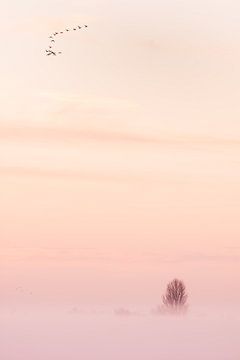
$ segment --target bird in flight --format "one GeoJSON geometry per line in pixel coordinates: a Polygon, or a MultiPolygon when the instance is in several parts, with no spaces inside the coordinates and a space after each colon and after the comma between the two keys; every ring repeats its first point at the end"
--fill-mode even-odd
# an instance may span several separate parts
{"type": "MultiPolygon", "coordinates": [[[[47,54],[47,56],[52,55],[57,56],[57,53],[54,51],[50,50],[46,50],[47,54]]],[[[58,54],[62,54],[62,52],[58,52],[58,54]]]]}
{"type": "Polygon", "coordinates": [[[47,56],[52,55],[56,56],[56,52],[55,52],[51,50],[46,50],[47,54],[47,56]]]}

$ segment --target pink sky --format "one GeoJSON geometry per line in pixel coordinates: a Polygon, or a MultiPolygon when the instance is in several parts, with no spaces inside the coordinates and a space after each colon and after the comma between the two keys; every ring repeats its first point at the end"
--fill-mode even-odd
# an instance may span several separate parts
{"type": "Polygon", "coordinates": [[[206,359],[236,360],[240,352],[235,336],[230,340],[228,332],[216,333],[224,315],[229,328],[236,329],[235,309],[240,302],[240,252],[239,237],[240,183],[239,60],[240,25],[239,20],[240,6],[237,1],[157,1],[133,2],[102,0],[65,1],[43,0],[37,4],[31,0],[3,4],[1,11],[0,102],[0,206],[1,283],[0,314],[7,329],[0,332],[4,340],[4,360],[55,359],[66,359],[65,351],[72,343],[74,351],[69,359],[110,360],[116,352],[126,360],[157,359],[176,360],[177,353],[163,358],[170,340],[167,335],[164,347],[158,349],[157,333],[163,334],[165,325],[176,326],[174,336],[178,336],[178,325],[165,319],[161,328],[151,316],[151,309],[159,303],[167,282],[176,276],[185,280],[190,296],[192,315],[184,324],[185,333],[192,332],[192,348],[187,353],[185,345],[179,347],[183,360],[191,359],[197,347],[197,328],[200,320],[201,343],[207,352],[198,353],[206,359]],[[87,328],[104,327],[105,334],[92,336],[99,351],[93,352],[87,344],[85,348],[77,347],[77,336],[71,343],[67,334],[65,346],[63,335],[54,323],[62,320],[66,328],[78,331],[80,318],[69,321],[67,313],[77,307],[87,328]],[[152,336],[143,349],[128,343],[122,327],[113,315],[114,309],[122,307],[143,314],[144,320],[131,319],[130,329],[137,334],[133,341],[152,336]],[[63,54],[55,59],[44,55],[50,32],[83,23],[89,23],[88,31],[65,35],[60,44],[63,54]],[[29,329],[37,323],[30,348],[24,347],[9,351],[9,328],[15,328],[11,339],[15,342],[24,323],[23,312],[29,316],[29,329]],[[51,352],[51,342],[46,339],[46,356],[40,352],[36,357],[37,339],[42,336],[44,325],[38,314],[45,314],[45,321],[49,315],[54,308],[50,328],[62,345],[51,352]],[[117,332],[111,350],[108,354],[101,345],[112,328],[117,332]],[[219,354],[214,352],[214,344],[207,341],[212,331],[215,335],[214,341],[226,341],[219,354]],[[203,323],[209,319],[209,334],[203,323]],[[117,338],[122,345],[120,354],[117,344],[117,338]],[[151,358],[146,355],[151,346],[151,358]],[[141,326],[147,326],[145,333],[141,326]]]}

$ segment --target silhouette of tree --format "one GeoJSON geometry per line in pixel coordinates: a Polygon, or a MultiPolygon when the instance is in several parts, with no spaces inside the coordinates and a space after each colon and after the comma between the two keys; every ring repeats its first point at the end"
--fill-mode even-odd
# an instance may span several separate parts
{"type": "Polygon", "coordinates": [[[186,292],[186,288],[184,282],[178,279],[173,279],[167,286],[166,293],[163,295],[162,300],[163,304],[161,308],[159,310],[162,312],[169,312],[176,313],[185,312],[187,309],[187,302],[188,296],[186,292]]]}

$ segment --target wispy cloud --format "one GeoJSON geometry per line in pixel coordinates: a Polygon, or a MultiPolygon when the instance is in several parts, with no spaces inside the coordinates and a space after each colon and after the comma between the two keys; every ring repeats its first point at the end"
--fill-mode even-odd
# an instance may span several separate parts
{"type": "MultiPolygon", "coordinates": [[[[157,252],[132,252],[100,250],[96,248],[78,247],[71,248],[57,247],[39,247],[31,248],[25,247],[19,248],[6,248],[1,250],[0,259],[2,264],[6,263],[10,264],[14,263],[35,264],[45,262],[49,262],[52,264],[82,264],[86,263],[103,264],[138,264],[148,264],[155,265],[179,263],[230,263],[240,263],[240,253],[233,254],[232,252],[227,254],[219,253],[213,254],[215,253],[179,253],[175,252],[172,254],[168,251],[164,251],[160,254],[157,252]]],[[[119,313],[124,312],[125,309],[119,307],[119,313]]]]}
{"type": "Polygon", "coordinates": [[[208,136],[184,135],[158,135],[160,136],[144,135],[139,133],[127,132],[109,131],[89,129],[66,128],[34,127],[28,127],[24,126],[20,127],[13,127],[1,126],[0,131],[0,139],[10,141],[28,141],[32,142],[36,141],[43,142],[58,142],[76,144],[80,141],[87,141],[106,142],[150,145],[167,146],[175,146],[180,147],[197,146],[220,147],[240,147],[240,139],[236,138],[224,138],[208,136]]]}
{"type": "Polygon", "coordinates": [[[81,170],[77,171],[66,169],[50,169],[33,167],[15,166],[0,166],[0,174],[3,176],[20,176],[50,178],[68,178],[91,182],[129,182],[134,181],[145,180],[140,176],[135,175],[133,174],[129,175],[119,174],[110,174],[112,173],[107,174],[87,171],[81,170]]]}

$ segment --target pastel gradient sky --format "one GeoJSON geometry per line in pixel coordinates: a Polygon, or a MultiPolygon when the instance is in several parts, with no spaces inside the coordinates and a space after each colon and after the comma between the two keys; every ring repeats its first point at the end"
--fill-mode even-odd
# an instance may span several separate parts
{"type": "MultiPolygon", "coordinates": [[[[0,96],[0,225],[1,307],[6,313],[6,327],[22,328],[22,309],[31,309],[31,320],[45,309],[77,309],[86,316],[87,310],[92,315],[86,326],[90,328],[100,318],[93,311],[110,313],[120,306],[146,313],[159,302],[167,282],[176,276],[184,279],[189,289],[191,307],[204,309],[205,316],[214,308],[219,314],[236,308],[240,300],[240,232],[239,221],[240,199],[240,109],[239,102],[240,66],[240,3],[235,0],[172,1],[60,0],[15,0],[1,5],[0,96]],[[48,57],[44,54],[49,34],[65,27],[89,23],[88,31],[66,34],[58,43],[63,52],[62,56],[48,57]]],[[[43,353],[36,354],[37,339],[42,333],[44,326],[38,318],[39,327],[31,346],[9,351],[8,329],[5,333],[4,360],[43,359],[43,353]]],[[[217,356],[218,360],[235,360],[240,351],[237,341],[231,345],[222,333],[226,345],[217,356]]],[[[118,350],[113,346],[111,352],[91,352],[88,347],[82,349],[86,360],[111,360],[118,350]]],[[[146,359],[139,347],[133,348],[128,344],[119,359],[146,359]]],[[[61,348],[52,353],[47,346],[45,360],[65,359],[61,348]]],[[[156,342],[146,345],[157,351],[148,360],[158,359],[161,353],[156,342]]],[[[208,360],[213,359],[211,345],[205,346],[206,353],[198,355],[208,360]]],[[[76,351],[68,359],[77,360],[82,352],[75,341],[76,351]]],[[[191,359],[195,348],[189,353],[182,347],[182,355],[185,360],[191,359]]],[[[146,323],[148,334],[138,332],[139,338],[151,335],[151,323],[146,323]]],[[[103,320],[108,331],[117,320],[103,320]]],[[[117,329],[118,338],[124,343],[124,329],[117,329]]],[[[78,322],[70,325],[67,319],[66,328],[78,329],[78,322]]],[[[95,334],[94,341],[98,344],[106,341],[95,334]]],[[[235,327],[234,316],[229,318],[229,328],[235,327]]],[[[158,331],[155,318],[153,329],[154,340],[158,331]]],[[[198,321],[194,318],[189,327],[197,327],[198,321]]],[[[181,359],[174,353],[167,360],[181,359]]],[[[131,323],[132,330],[142,326],[131,323]]],[[[11,338],[18,339],[17,329],[11,338]]]]}

